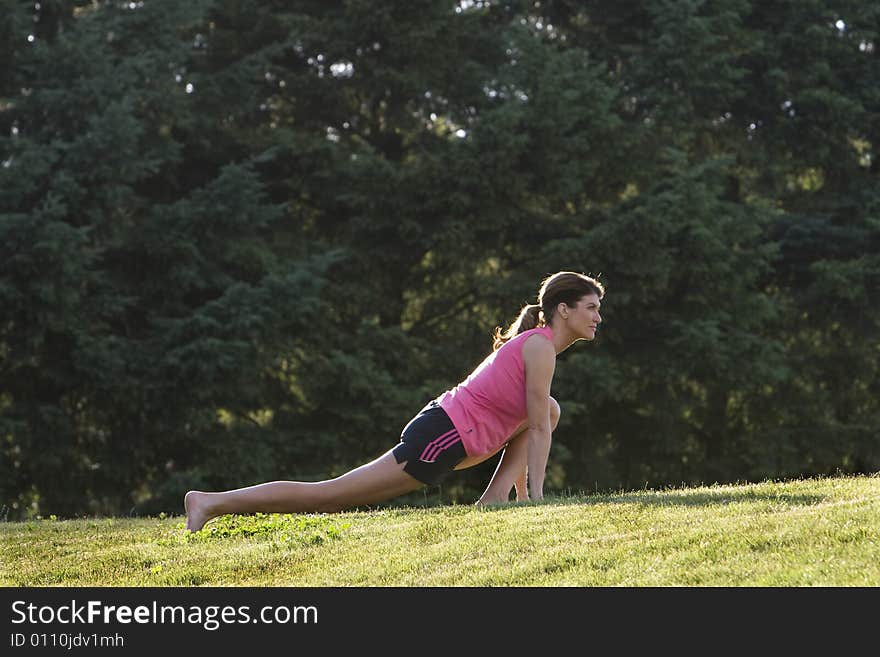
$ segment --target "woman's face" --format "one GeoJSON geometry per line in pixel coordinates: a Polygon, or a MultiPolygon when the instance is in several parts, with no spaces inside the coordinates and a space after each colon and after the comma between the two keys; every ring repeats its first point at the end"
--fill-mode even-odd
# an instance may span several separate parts
{"type": "Polygon", "coordinates": [[[602,319],[599,312],[601,304],[597,294],[589,294],[580,298],[573,307],[566,304],[560,304],[559,311],[568,326],[579,339],[593,340],[596,334],[596,330],[602,319]]]}

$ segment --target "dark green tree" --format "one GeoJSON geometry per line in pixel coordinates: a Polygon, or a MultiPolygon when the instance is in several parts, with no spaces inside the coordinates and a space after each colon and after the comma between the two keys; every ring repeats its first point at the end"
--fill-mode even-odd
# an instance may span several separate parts
{"type": "Polygon", "coordinates": [[[279,358],[308,337],[305,328],[318,312],[322,275],[331,261],[316,251],[273,250],[272,234],[286,217],[285,207],[269,198],[259,171],[272,154],[227,150],[201,158],[191,136],[201,121],[191,80],[181,72],[197,48],[203,5],[150,2],[133,5],[66,6],[67,20],[58,20],[56,30],[27,43],[16,54],[2,118],[12,127],[2,144],[5,165],[0,170],[0,304],[2,308],[3,494],[16,512],[32,509],[63,514],[127,512],[137,504],[153,498],[170,510],[179,504],[181,486],[212,483],[221,472],[236,478],[261,476],[271,462],[271,441],[263,441],[267,390],[275,385],[279,358]],[[244,418],[244,424],[231,433],[230,418],[244,418]]]}
{"type": "MultiPolygon", "coordinates": [[[[551,460],[551,486],[590,489],[880,470],[877,352],[880,243],[878,220],[878,8],[856,0],[758,3],[700,0],[599,3],[568,0],[451,2],[271,2],[207,0],[182,5],[159,0],[120,4],[54,1],[10,6],[0,21],[0,490],[15,514],[176,511],[187,487],[225,488],[276,478],[316,479],[340,473],[390,448],[404,424],[424,403],[461,379],[491,349],[491,329],[508,323],[545,275],[564,268],[599,274],[609,288],[597,343],[577,345],[562,357],[553,391],[564,409],[551,460]]],[[[440,499],[469,500],[492,472],[491,462],[452,479],[440,499]]]]}

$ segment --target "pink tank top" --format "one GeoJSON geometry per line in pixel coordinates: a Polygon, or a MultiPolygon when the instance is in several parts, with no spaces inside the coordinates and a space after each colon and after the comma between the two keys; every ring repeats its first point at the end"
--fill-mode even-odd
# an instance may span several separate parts
{"type": "Polygon", "coordinates": [[[525,374],[522,350],[523,344],[531,335],[540,334],[552,342],[553,334],[549,327],[541,327],[525,331],[511,339],[491,354],[462,382],[437,398],[439,405],[447,413],[462,439],[463,446],[469,456],[480,456],[495,451],[505,443],[516,428],[528,418],[526,397],[525,374]]]}

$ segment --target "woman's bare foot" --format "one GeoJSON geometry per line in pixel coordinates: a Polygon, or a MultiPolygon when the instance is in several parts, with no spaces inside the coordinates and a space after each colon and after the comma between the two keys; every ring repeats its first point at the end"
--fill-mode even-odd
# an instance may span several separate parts
{"type": "Polygon", "coordinates": [[[186,515],[186,530],[193,532],[201,530],[206,523],[217,515],[211,512],[208,502],[210,494],[197,491],[190,491],[185,495],[184,504],[186,515]]]}

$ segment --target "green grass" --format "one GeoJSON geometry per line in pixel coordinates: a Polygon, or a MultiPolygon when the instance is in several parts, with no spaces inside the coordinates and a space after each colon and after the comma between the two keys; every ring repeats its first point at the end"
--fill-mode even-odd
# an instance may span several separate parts
{"type": "Polygon", "coordinates": [[[22,523],[0,522],[0,583],[4,586],[713,586],[880,586],[880,475],[557,498],[483,510],[464,505],[429,508],[395,508],[339,514],[226,516],[213,522],[196,535],[185,535],[181,518],[40,520],[22,523]]]}

